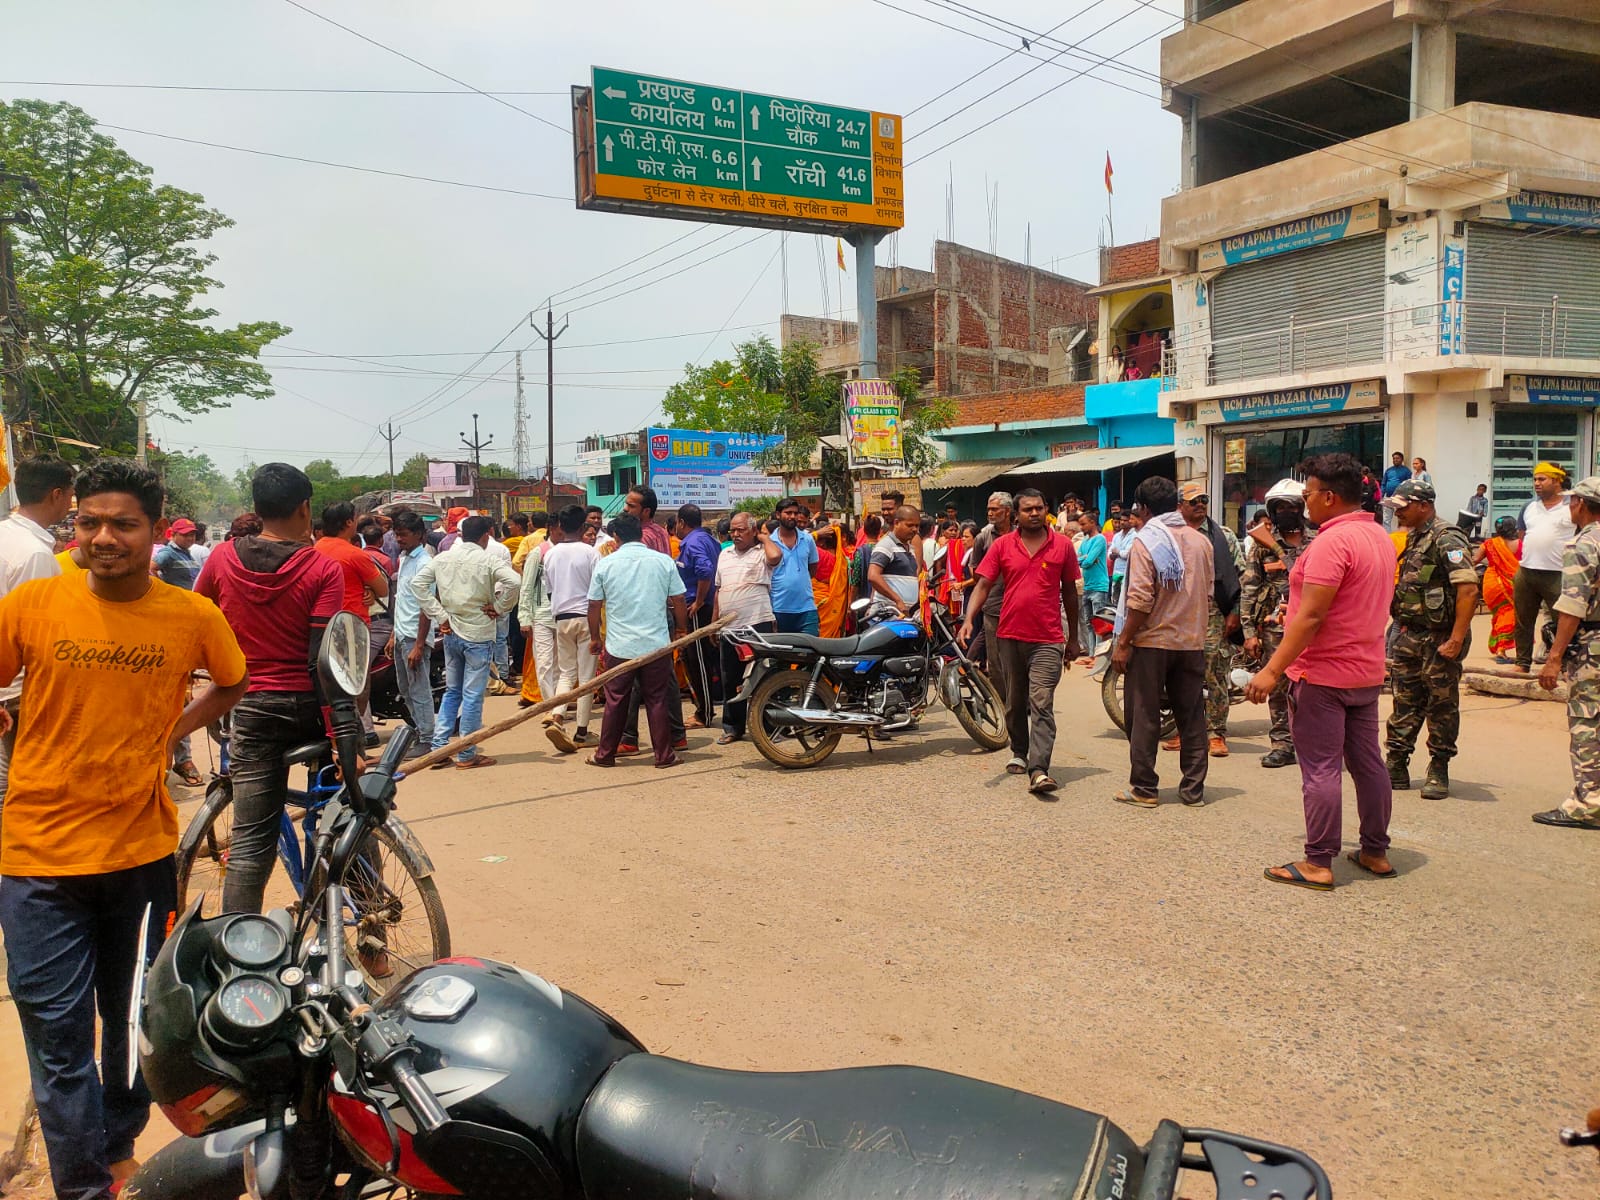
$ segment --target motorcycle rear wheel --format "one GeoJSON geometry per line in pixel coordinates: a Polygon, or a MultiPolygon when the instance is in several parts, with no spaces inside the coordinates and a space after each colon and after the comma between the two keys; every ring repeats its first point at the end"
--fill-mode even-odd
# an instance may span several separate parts
{"type": "MultiPolygon", "coordinates": [[[[1126,737],[1127,733],[1123,693],[1123,676],[1113,664],[1108,664],[1102,677],[1102,701],[1106,712],[1118,730],[1126,737]]],[[[1177,732],[1176,718],[1170,708],[1163,707],[1160,716],[1160,735],[1164,740],[1175,736],[1177,732]]]]}
{"type": "MultiPolygon", "coordinates": [[[[780,670],[769,675],[758,684],[748,704],[748,733],[761,755],[773,764],[786,769],[804,769],[820,765],[836,748],[844,732],[840,727],[827,728],[768,721],[767,706],[792,708],[806,705],[806,693],[811,686],[811,675],[802,671],[780,670]]],[[[817,679],[811,706],[830,708],[835,707],[836,689],[827,680],[817,679]]]]}
{"type": "Polygon", "coordinates": [[[941,674],[941,693],[963,729],[985,751],[1000,751],[1009,745],[1004,702],[992,681],[974,665],[958,660],[948,664],[941,674]],[[953,673],[958,703],[949,704],[952,686],[949,680],[953,673]]]}

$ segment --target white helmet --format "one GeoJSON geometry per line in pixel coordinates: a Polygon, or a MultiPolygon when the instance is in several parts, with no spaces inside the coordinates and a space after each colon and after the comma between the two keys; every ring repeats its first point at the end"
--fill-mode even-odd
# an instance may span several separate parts
{"type": "Polygon", "coordinates": [[[1270,512],[1275,502],[1291,503],[1297,506],[1304,506],[1304,486],[1302,482],[1286,478],[1275,483],[1267,492],[1264,498],[1264,507],[1270,512]]]}

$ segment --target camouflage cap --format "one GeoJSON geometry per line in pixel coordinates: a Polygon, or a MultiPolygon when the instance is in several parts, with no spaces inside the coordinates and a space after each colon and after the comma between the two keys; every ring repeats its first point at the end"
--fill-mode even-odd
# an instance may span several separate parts
{"type": "Polygon", "coordinates": [[[1425,480],[1411,479],[1399,484],[1392,495],[1383,500],[1383,504],[1393,509],[1405,508],[1413,501],[1431,504],[1436,502],[1437,494],[1433,485],[1425,480]]]}
{"type": "Polygon", "coordinates": [[[1571,487],[1568,494],[1570,498],[1575,498],[1583,500],[1595,505],[1600,505],[1600,476],[1589,476],[1571,487]]]}

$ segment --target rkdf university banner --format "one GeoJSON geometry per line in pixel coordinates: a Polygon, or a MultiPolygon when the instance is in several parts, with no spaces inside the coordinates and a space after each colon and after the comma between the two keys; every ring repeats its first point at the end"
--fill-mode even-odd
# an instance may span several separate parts
{"type": "Polygon", "coordinates": [[[842,420],[842,434],[848,445],[848,467],[852,470],[865,467],[893,469],[903,467],[904,457],[901,430],[901,403],[892,381],[869,379],[847,381],[844,385],[845,393],[842,420]]]}

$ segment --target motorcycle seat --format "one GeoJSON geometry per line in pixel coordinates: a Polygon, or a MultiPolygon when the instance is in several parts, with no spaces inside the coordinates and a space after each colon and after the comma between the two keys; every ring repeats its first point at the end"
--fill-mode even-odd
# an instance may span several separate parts
{"type": "Polygon", "coordinates": [[[668,1195],[686,1200],[836,1200],[873,1197],[918,1200],[967,1198],[1081,1200],[1088,1197],[1135,1196],[1144,1160],[1128,1136],[1101,1116],[1008,1088],[920,1067],[889,1066],[778,1074],[718,1070],[639,1053],[613,1064],[592,1094],[578,1120],[575,1148],[585,1196],[646,1200],[668,1195]]]}
{"type": "Polygon", "coordinates": [[[331,756],[331,743],[327,738],[297,746],[285,752],[282,760],[285,766],[289,766],[316,761],[331,756]]]}
{"type": "Polygon", "coordinates": [[[763,640],[772,644],[810,650],[827,657],[847,657],[857,654],[859,647],[860,637],[825,638],[799,633],[768,633],[760,635],[763,640]]]}

